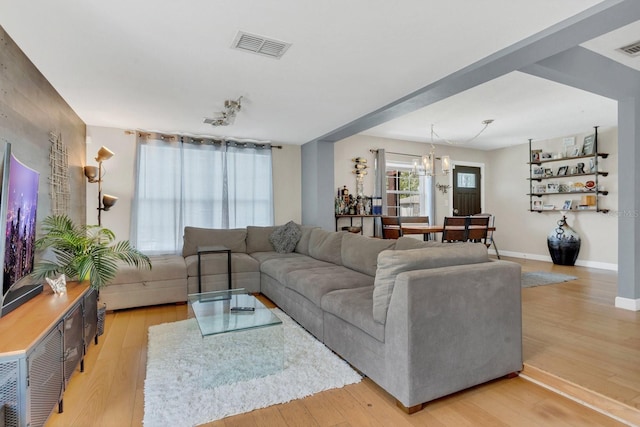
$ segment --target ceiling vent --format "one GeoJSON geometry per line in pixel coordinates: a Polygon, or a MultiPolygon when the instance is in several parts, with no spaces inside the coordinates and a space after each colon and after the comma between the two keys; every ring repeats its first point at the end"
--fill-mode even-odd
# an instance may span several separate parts
{"type": "Polygon", "coordinates": [[[232,48],[241,50],[277,59],[281,58],[291,45],[292,44],[260,36],[239,31],[236,36],[233,42],[232,48]]]}
{"type": "Polygon", "coordinates": [[[621,47],[616,50],[618,50],[630,56],[634,57],[640,55],[640,40],[629,45],[621,47]]]}

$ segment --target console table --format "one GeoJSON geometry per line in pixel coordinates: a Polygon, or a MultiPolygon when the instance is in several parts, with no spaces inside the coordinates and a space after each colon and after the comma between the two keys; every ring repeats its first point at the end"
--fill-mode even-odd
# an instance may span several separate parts
{"type": "MultiPolygon", "coordinates": [[[[353,218],[360,218],[360,228],[361,226],[360,234],[363,234],[364,226],[364,218],[378,218],[383,216],[381,215],[361,215],[353,214],[355,215],[345,214],[335,214],[335,231],[338,231],[338,221],[342,218],[348,218],[350,221],[350,225],[353,226],[353,218]]],[[[373,234],[376,238],[375,227],[375,220],[373,220],[374,224],[373,229],[373,234]]]]}
{"type": "Polygon", "coordinates": [[[46,286],[42,293],[0,319],[0,426],[43,426],[57,403],[59,412],[63,411],[62,397],[65,386],[77,367],[84,368],[84,357],[91,340],[97,341],[97,292],[84,283],[68,282],[67,293],[61,296],[54,295],[50,288],[46,286]]]}

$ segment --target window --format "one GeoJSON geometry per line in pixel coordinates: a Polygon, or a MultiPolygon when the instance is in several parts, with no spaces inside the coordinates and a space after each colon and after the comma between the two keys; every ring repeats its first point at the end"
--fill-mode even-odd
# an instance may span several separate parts
{"type": "Polygon", "coordinates": [[[424,206],[424,178],[418,175],[413,173],[413,164],[402,160],[388,159],[386,170],[386,182],[387,212],[383,214],[390,216],[418,216],[425,211],[424,206]]]}
{"type": "Polygon", "coordinates": [[[241,228],[250,225],[273,225],[273,202],[271,156],[271,147],[236,146],[231,143],[197,140],[191,138],[151,135],[147,134],[138,140],[137,184],[132,217],[132,241],[138,249],[146,253],[176,253],[181,250],[184,226],[210,228],[241,228]]]}
{"type": "Polygon", "coordinates": [[[457,187],[460,188],[464,188],[475,189],[476,187],[476,175],[472,173],[458,173],[457,176],[457,187]]]}

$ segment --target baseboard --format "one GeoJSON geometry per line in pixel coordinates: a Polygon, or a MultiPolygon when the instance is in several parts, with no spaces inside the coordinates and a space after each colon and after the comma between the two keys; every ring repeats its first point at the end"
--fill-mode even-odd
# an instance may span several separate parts
{"type": "Polygon", "coordinates": [[[620,297],[619,296],[615,298],[615,307],[633,311],[640,311],[640,299],[632,299],[620,297]]]}
{"type": "Polygon", "coordinates": [[[588,389],[537,368],[530,366],[525,363],[524,368],[520,375],[520,377],[550,390],[625,424],[632,426],[636,426],[640,425],[640,410],[588,389]]]}
{"type": "MultiPolygon", "coordinates": [[[[500,255],[523,259],[528,259],[548,262],[552,262],[551,256],[546,255],[533,254],[508,251],[500,250],[500,255]]],[[[595,261],[590,261],[578,260],[575,265],[578,266],[607,270],[614,271],[618,271],[618,264],[607,263],[595,261]]]]}

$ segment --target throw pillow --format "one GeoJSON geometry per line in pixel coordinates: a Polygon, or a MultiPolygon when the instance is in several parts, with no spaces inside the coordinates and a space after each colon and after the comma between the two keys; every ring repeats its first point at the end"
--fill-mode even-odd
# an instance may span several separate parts
{"type": "Polygon", "coordinates": [[[293,252],[302,235],[302,232],[299,226],[293,221],[289,221],[288,223],[278,228],[270,235],[269,240],[278,254],[279,253],[288,253],[293,252]]]}

